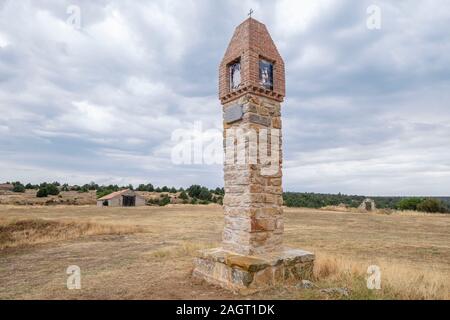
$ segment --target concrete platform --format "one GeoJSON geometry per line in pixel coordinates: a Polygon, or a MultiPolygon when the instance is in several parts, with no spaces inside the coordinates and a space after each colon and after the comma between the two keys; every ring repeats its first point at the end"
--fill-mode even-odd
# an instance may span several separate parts
{"type": "Polygon", "coordinates": [[[214,249],[202,250],[194,261],[194,267],[193,276],[203,279],[210,283],[215,284],[239,294],[250,294],[267,289],[271,286],[279,284],[294,284],[304,279],[310,279],[312,276],[315,254],[306,251],[286,248],[280,252],[276,252],[257,256],[247,256],[241,255],[219,248],[214,249]]]}

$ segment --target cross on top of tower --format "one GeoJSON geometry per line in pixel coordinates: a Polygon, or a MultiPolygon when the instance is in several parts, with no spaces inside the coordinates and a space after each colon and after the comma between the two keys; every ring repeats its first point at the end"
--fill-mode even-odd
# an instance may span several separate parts
{"type": "Polygon", "coordinates": [[[248,15],[251,19],[253,13],[254,13],[253,9],[250,9],[249,13],[248,14],[248,15]]]}

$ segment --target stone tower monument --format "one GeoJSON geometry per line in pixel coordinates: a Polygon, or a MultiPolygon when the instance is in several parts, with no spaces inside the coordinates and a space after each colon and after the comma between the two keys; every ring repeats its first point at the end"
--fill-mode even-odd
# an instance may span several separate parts
{"type": "Polygon", "coordinates": [[[225,222],[222,240],[222,248],[203,250],[195,260],[194,275],[240,293],[249,293],[264,289],[273,284],[296,281],[310,277],[313,267],[314,255],[308,252],[283,247],[282,171],[281,116],[280,110],[285,94],[285,76],[284,63],[265,25],[252,18],[248,18],[237,27],[220,65],[219,76],[219,97],[223,107],[225,160],[224,169],[225,188],[224,207],[225,222]]]}

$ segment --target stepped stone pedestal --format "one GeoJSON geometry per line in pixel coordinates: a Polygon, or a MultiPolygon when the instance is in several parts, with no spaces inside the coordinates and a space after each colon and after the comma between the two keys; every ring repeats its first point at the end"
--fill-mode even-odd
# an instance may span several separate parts
{"type": "Polygon", "coordinates": [[[219,95],[223,107],[225,163],[224,167],[225,195],[223,200],[225,221],[221,248],[202,250],[194,261],[193,275],[241,294],[246,294],[266,289],[273,285],[295,283],[311,277],[314,263],[314,254],[306,251],[283,247],[284,224],[283,220],[281,105],[285,94],[284,63],[265,26],[256,20],[249,18],[237,27],[220,66],[219,95]]]}
{"type": "Polygon", "coordinates": [[[202,278],[211,283],[219,285],[234,292],[242,294],[249,294],[269,288],[270,286],[282,284],[293,284],[297,283],[301,280],[310,278],[312,273],[314,257],[312,253],[296,249],[286,249],[280,252],[269,253],[251,256],[238,254],[219,248],[214,249],[203,250],[195,260],[194,276],[202,278]]]}

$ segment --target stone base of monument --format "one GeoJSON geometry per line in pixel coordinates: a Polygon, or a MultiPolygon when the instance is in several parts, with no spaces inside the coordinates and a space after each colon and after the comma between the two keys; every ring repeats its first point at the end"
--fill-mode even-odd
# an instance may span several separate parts
{"type": "Polygon", "coordinates": [[[194,261],[194,267],[193,276],[203,279],[210,283],[222,286],[224,288],[240,294],[250,294],[270,288],[271,286],[283,284],[294,284],[304,279],[310,279],[312,276],[315,254],[306,251],[295,249],[285,249],[280,252],[261,255],[249,256],[241,255],[219,248],[205,250],[200,251],[198,257],[194,261]]]}

